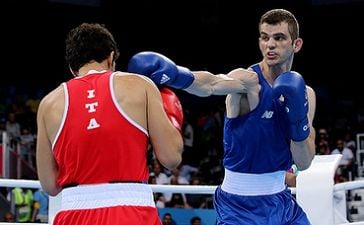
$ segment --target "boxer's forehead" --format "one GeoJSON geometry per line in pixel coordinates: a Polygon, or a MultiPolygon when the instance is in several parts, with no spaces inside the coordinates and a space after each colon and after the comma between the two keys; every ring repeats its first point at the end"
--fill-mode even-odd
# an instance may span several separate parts
{"type": "Polygon", "coordinates": [[[260,35],[264,35],[273,36],[280,35],[289,36],[289,34],[288,23],[286,22],[279,22],[281,23],[273,24],[264,23],[260,25],[260,35]]]}

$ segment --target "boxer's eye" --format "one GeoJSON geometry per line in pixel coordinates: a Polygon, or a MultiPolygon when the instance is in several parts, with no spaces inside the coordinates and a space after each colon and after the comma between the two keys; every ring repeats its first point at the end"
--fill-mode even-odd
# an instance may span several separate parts
{"type": "Polygon", "coordinates": [[[276,34],[278,35],[274,35],[273,38],[275,41],[280,41],[285,40],[288,38],[283,34],[276,34]]]}
{"type": "Polygon", "coordinates": [[[261,35],[260,38],[260,40],[265,41],[269,41],[269,36],[267,35],[261,35]]]}

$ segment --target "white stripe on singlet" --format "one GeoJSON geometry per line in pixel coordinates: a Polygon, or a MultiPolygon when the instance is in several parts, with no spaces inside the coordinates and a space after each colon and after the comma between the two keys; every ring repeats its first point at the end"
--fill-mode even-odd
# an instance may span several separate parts
{"type": "Polygon", "coordinates": [[[153,193],[151,187],[146,184],[130,183],[108,183],[106,184],[84,185],[80,185],[63,189],[62,191],[61,210],[91,209],[107,207],[118,206],[139,206],[156,207],[153,198],[153,193]]]}

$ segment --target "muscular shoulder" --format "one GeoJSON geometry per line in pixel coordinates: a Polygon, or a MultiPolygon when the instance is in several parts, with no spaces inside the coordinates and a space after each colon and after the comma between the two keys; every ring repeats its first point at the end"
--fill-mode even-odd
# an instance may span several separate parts
{"type": "Polygon", "coordinates": [[[306,86],[308,98],[312,105],[313,102],[315,105],[316,99],[316,94],[313,88],[307,85],[306,86]]]}
{"type": "Polygon", "coordinates": [[[53,110],[61,105],[63,109],[64,97],[64,92],[63,85],[59,85],[59,86],[50,92],[44,97],[43,98],[40,103],[39,110],[40,112],[43,111],[53,110]]]}
{"type": "Polygon", "coordinates": [[[127,115],[138,124],[146,129],[147,129],[147,120],[146,115],[149,104],[153,104],[155,99],[160,98],[160,94],[158,89],[156,85],[148,78],[144,76],[135,74],[118,72],[114,78],[114,85],[115,95],[117,100],[119,104],[127,115]]]}
{"type": "Polygon", "coordinates": [[[311,94],[315,95],[315,92],[313,88],[307,85],[306,86],[307,92],[311,94]]]}
{"type": "Polygon", "coordinates": [[[114,88],[116,96],[118,101],[121,106],[126,106],[138,104],[142,104],[143,105],[148,104],[150,99],[154,99],[159,97],[160,95],[159,91],[156,85],[148,78],[144,76],[130,73],[126,73],[118,72],[115,77],[114,82],[114,88]]]}
{"type": "Polygon", "coordinates": [[[43,132],[47,132],[48,134],[47,136],[51,138],[52,142],[53,142],[55,136],[62,119],[63,113],[64,112],[65,98],[64,90],[62,84],[55,89],[46,95],[41,101],[38,109],[37,120],[38,126],[43,132]]]}
{"type": "Polygon", "coordinates": [[[257,73],[254,71],[250,69],[249,69],[238,68],[231,71],[227,74],[228,76],[229,77],[234,78],[234,79],[243,81],[245,85],[252,86],[256,85],[259,83],[259,79],[257,73]]]}
{"type": "Polygon", "coordinates": [[[132,73],[117,72],[115,78],[115,85],[120,86],[118,85],[122,85],[124,89],[125,88],[130,88],[134,91],[149,89],[152,89],[157,90],[157,88],[153,81],[149,78],[145,76],[132,73]]]}
{"type": "Polygon", "coordinates": [[[306,85],[307,93],[309,104],[309,117],[311,122],[312,122],[315,114],[316,108],[316,95],[314,89],[309,86],[306,85]]]}

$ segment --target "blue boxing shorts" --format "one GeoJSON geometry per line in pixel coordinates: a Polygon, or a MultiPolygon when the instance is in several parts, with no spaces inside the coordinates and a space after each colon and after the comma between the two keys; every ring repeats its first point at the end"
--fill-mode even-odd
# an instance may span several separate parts
{"type": "MultiPolygon", "coordinates": [[[[283,186],[283,190],[275,189],[280,191],[274,193],[270,193],[272,185],[260,185],[256,188],[251,188],[251,185],[260,180],[255,178],[251,179],[244,179],[249,177],[244,177],[243,182],[234,175],[234,180],[230,179],[233,172],[226,170],[224,181],[215,191],[214,200],[214,206],[216,211],[217,219],[216,225],[311,225],[306,214],[296,201],[287,187],[283,186]],[[246,189],[242,185],[247,184],[248,180],[250,180],[248,186],[250,187],[246,189]],[[233,186],[237,187],[240,186],[240,189],[234,189],[233,186]],[[268,186],[266,190],[264,190],[264,186],[268,186]],[[267,194],[263,192],[267,190],[267,194]]],[[[281,185],[275,186],[280,188],[281,185]]]]}

